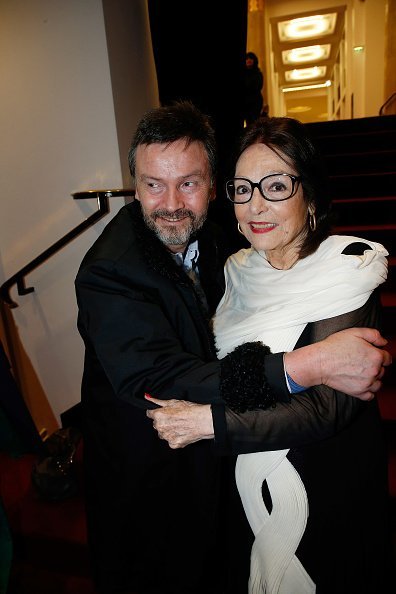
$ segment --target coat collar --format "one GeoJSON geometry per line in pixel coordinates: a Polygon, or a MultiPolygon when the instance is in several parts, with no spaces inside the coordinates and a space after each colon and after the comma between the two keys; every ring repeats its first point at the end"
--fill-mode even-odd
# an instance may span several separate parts
{"type": "MultiPolygon", "coordinates": [[[[177,264],[170,253],[154,232],[147,227],[143,219],[139,201],[134,201],[127,206],[132,218],[136,237],[141,254],[148,266],[159,274],[180,285],[188,286],[195,292],[192,281],[184,271],[182,267],[177,264]]],[[[208,322],[216,307],[224,291],[222,270],[224,262],[223,254],[220,254],[213,231],[211,223],[206,221],[196,237],[199,247],[199,263],[201,282],[208,300],[210,309],[209,318],[207,313],[201,308],[203,318],[208,322]],[[220,279],[217,273],[221,270],[220,279]]],[[[212,352],[216,352],[212,330],[207,327],[212,352]]]]}
{"type": "Polygon", "coordinates": [[[141,210],[140,203],[136,200],[128,206],[133,218],[133,222],[135,230],[135,234],[142,256],[149,267],[163,276],[175,282],[186,284],[191,283],[188,277],[184,272],[182,267],[178,266],[170,253],[152,230],[147,227],[144,221],[141,210]]]}

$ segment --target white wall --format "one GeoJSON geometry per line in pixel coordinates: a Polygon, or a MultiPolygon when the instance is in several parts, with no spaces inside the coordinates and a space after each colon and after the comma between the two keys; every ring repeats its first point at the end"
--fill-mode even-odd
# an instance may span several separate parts
{"type": "MultiPolygon", "coordinates": [[[[0,284],[96,209],[95,201],[73,201],[70,194],[75,191],[99,188],[120,188],[128,185],[124,166],[124,180],[122,175],[116,121],[131,137],[135,124],[145,110],[158,103],[145,0],[120,0],[116,3],[119,17],[125,23],[120,37],[134,39],[117,57],[125,74],[125,84],[117,77],[112,89],[102,0],[0,0],[0,125],[2,141],[0,148],[0,186],[1,190],[0,231],[0,284]],[[124,112],[115,111],[113,95],[123,96],[124,112]]],[[[56,417],[79,401],[84,348],[76,329],[76,308],[73,283],[80,261],[103,227],[124,203],[124,198],[112,199],[110,214],[29,275],[26,283],[35,287],[35,293],[22,297],[13,290],[11,294],[20,306],[12,312],[20,338],[56,417]]],[[[124,137],[120,153],[124,153],[126,142],[124,137]]],[[[106,18],[111,18],[111,11],[106,10],[106,18]]]]}

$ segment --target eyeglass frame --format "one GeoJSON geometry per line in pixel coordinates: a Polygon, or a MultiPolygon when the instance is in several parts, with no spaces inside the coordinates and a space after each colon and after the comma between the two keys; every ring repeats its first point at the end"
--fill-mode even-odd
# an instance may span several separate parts
{"type": "Polygon", "coordinates": [[[294,196],[298,190],[298,186],[301,182],[302,176],[296,176],[291,174],[285,173],[273,173],[265,176],[258,182],[254,182],[247,178],[243,177],[235,177],[230,179],[225,182],[225,186],[227,198],[234,204],[245,204],[249,202],[253,197],[254,189],[257,188],[262,198],[268,201],[273,202],[282,202],[287,200],[294,196]],[[292,193],[286,198],[273,200],[265,196],[261,188],[261,183],[267,178],[274,176],[285,176],[289,177],[292,181],[292,193]],[[249,182],[251,186],[251,194],[248,200],[241,202],[237,202],[230,198],[227,188],[227,184],[234,180],[243,180],[249,182]]]}

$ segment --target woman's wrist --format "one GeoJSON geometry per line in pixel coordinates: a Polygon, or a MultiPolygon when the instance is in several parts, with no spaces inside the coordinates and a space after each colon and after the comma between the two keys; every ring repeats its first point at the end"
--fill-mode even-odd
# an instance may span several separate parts
{"type": "Polygon", "coordinates": [[[199,409],[199,416],[198,423],[201,430],[201,435],[200,439],[214,439],[214,426],[211,405],[201,405],[199,409]]]}

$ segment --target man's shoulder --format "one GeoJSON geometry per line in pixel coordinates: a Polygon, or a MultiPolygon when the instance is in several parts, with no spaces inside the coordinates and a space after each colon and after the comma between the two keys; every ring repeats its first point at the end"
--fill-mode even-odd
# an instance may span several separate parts
{"type": "Polygon", "coordinates": [[[136,206],[133,202],[122,207],[118,212],[107,224],[100,235],[90,248],[84,257],[81,265],[82,267],[96,260],[117,260],[133,248],[136,243],[136,234],[134,220],[137,215],[136,206]]]}

